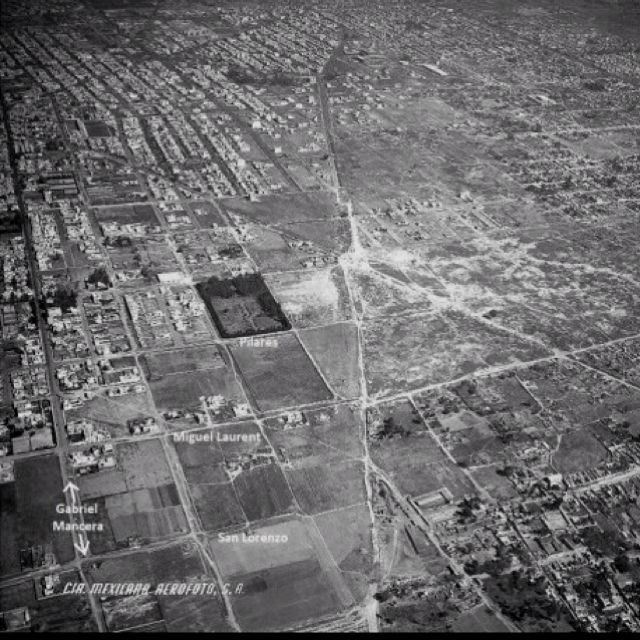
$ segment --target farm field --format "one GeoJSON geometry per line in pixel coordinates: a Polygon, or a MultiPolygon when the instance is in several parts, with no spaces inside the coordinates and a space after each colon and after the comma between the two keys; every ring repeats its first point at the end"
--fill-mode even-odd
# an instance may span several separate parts
{"type": "Polygon", "coordinates": [[[148,595],[110,596],[101,599],[101,606],[107,629],[112,632],[123,631],[149,624],[166,631],[226,631],[230,629],[221,595],[221,586],[207,570],[196,546],[191,541],[163,546],[156,550],[143,550],[104,561],[99,564],[87,564],[85,570],[90,583],[137,583],[150,585],[148,595]],[[157,589],[161,584],[191,583],[213,584],[213,593],[191,594],[187,595],[156,593],[157,589]]]}
{"type": "Polygon", "coordinates": [[[250,533],[256,536],[267,536],[274,543],[256,544],[243,541],[242,537],[235,539],[230,534],[211,539],[210,546],[226,582],[241,581],[245,587],[242,594],[234,598],[232,605],[235,614],[243,631],[274,630],[290,628],[306,619],[319,617],[336,612],[352,604],[353,599],[341,576],[332,566],[329,558],[323,550],[311,524],[294,519],[254,529],[250,533]],[[269,544],[269,553],[265,553],[265,544],[269,544]]]}
{"type": "Polygon", "coordinates": [[[350,590],[355,600],[359,602],[365,599],[375,574],[374,561],[374,553],[372,541],[372,525],[369,510],[367,504],[362,504],[317,515],[314,518],[315,524],[350,590]]]}
{"type": "MultiPolygon", "coordinates": [[[[203,345],[199,347],[191,347],[144,354],[140,360],[156,406],[160,412],[168,412],[174,410],[203,410],[202,397],[221,396],[228,403],[237,404],[244,401],[244,394],[232,370],[229,356],[216,345],[203,345]]],[[[220,421],[234,416],[227,408],[214,417],[220,421]]]]}
{"type": "Polygon", "coordinates": [[[358,333],[356,325],[349,323],[339,323],[319,327],[304,329],[299,332],[300,340],[315,362],[331,388],[337,395],[345,399],[358,397],[360,390],[359,352],[358,333]]]}
{"type": "Polygon", "coordinates": [[[285,333],[273,338],[276,346],[263,346],[235,342],[230,345],[231,353],[246,384],[249,397],[257,410],[265,411],[318,402],[332,399],[332,395],[296,336],[290,333],[285,333]]]}
{"type": "Polygon", "coordinates": [[[60,518],[56,513],[56,506],[64,501],[62,482],[58,458],[53,455],[45,455],[16,461],[14,465],[14,482],[0,484],[0,495],[2,499],[0,505],[2,540],[0,547],[0,575],[9,575],[43,567],[47,560],[62,564],[70,561],[74,555],[71,534],[61,531],[52,531],[52,523],[60,518]]]}
{"type": "Polygon", "coordinates": [[[183,508],[160,440],[154,439],[134,443],[118,444],[115,448],[115,464],[113,468],[99,471],[78,477],[77,481],[83,501],[96,501],[100,507],[94,521],[102,523],[104,531],[92,531],[88,535],[95,552],[124,548],[135,542],[156,540],[186,532],[187,525],[183,508]]]}
{"type": "Polygon", "coordinates": [[[293,497],[282,472],[275,462],[270,445],[263,438],[256,424],[248,422],[238,424],[174,434],[172,440],[202,526],[206,531],[215,531],[239,525],[250,521],[266,519],[293,510],[293,497]]]}
{"type": "Polygon", "coordinates": [[[264,421],[266,426],[266,435],[282,461],[286,462],[294,468],[305,466],[320,466],[360,459],[363,455],[362,437],[364,430],[357,407],[345,403],[333,407],[304,411],[304,421],[292,425],[277,418],[269,418],[264,421]]]}
{"type": "Polygon", "coordinates": [[[259,465],[244,472],[237,477],[233,483],[240,504],[249,521],[260,521],[294,511],[294,498],[284,473],[278,466],[273,464],[259,465]]]}

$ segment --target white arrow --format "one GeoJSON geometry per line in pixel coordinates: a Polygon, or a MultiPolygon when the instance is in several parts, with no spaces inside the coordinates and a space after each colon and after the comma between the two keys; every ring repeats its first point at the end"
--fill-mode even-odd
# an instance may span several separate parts
{"type": "Polygon", "coordinates": [[[85,539],[83,535],[79,533],[78,536],[79,540],[79,544],[74,542],[74,546],[79,553],[84,557],[88,554],[90,545],[88,538],[85,539]]]}
{"type": "Polygon", "coordinates": [[[64,493],[70,492],[72,501],[75,504],[77,496],[80,490],[76,484],[71,481],[69,481],[66,485],[63,490],[64,493]]]}

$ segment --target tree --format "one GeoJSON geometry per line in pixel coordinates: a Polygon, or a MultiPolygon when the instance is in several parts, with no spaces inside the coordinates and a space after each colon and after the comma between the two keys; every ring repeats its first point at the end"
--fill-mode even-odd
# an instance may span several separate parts
{"type": "Polygon", "coordinates": [[[96,285],[100,283],[104,284],[106,287],[110,286],[110,282],[108,274],[104,267],[99,267],[91,273],[87,279],[88,284],[96,285]]]}
{"type": "Polygon", "coordinates": [[[74,290],[59,286],[55,290],[53,297],[53,305],[61,308],[64,313],[72,307],[76,307],[77,294],[74,290]]]}
{"type": "Polygon", "coordinates": [[[620,553],[615,557],[614,561],[614,565],[617,571],[621,573],[625,573],[629,571],[631,567],[631,563],[629,558],[625,553],[620,553]]]}

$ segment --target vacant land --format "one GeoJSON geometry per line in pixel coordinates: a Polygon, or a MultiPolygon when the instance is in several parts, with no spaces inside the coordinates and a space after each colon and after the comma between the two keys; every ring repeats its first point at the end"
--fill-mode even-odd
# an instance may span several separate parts
{"type": "Polygon", "coordinates": [[[274,294],[282,306],[283,310],[294,326],[299,327],[318,326],[350,319],[351,315],[350,305],[343,274],[341,269],[336,267],[332,269],[322,269],[299,272],[287,272],[267,275],[266,280],[274,294]]]}
{"type": "Polygon", "coordinates": [[[483,606],[461,615],[452,623],[452,631],[463,633],[502,633],[510,631],[508,627],[498,618],[494,612],[487,607],[483,606]]]}
{"type": "Polygon", "coordinates": [[[150,226],[159,227],[159,222],[152,206],[147,204],[139,204],[141,205],[124,206],[104,207],[95,210],[96,219],[100,222],[116,222],[121,225],[134,224],[141,224],[150,226]]]}
{"type": "Polygon", "coordinates": [[[513,334],[457,312],[448,312],[440,314],[411,315],[372,321],[364,328],[366,375],[371,394],[380,394],[401,390],[406,390],[454,379],[489,367],[530,360],[548,355],[549,351],[537,344],[513,334]]]}
{"type": "MultiPolygon", "coordinates": [[[[97,632],[97,626],[92,614],[88,598],[82,595],[58,594],[54,597],[44,598],[38,596],[39,585],[37,579],[25,579],[25,580],[7,587],[0,588],[0,612],[8,613],[23,608],[28,610],[29,619],[26,627],[13,626],[12,621],[17,623],[19,616],[12,618],[8,615],[3,621],[8,631],[53,632],[65,632],[69,633],[80,632],[97,632]]],[[[62,582],[79,582],[79,575],[74,572],[65,572],[59,576],[62,582]]]]}
{"type": "Polygon", "coordinates": [[[331,193],[304,193],[268,196],[262,198],[258,201],[249,203],[238,200],[228,200],[222,202],[223,209],[228,213],[234,215],[239,215],[258,222],[272,223],[276,221],[282,223],[309,220],[324,219],[337,216],[335,199],[331,193]]]}
{"type": "Polygon", "coordinates": [[[102,428],[106,429],[110,434],[112,438],[117,438],[130,435],[128,421],[152,417],[155,412],[151,394],[147,391],[111,397],[98,395],[86,401],[82,405],[67,412],[67,420],[81,420],[85,419],[93,421],[102,428]]]}

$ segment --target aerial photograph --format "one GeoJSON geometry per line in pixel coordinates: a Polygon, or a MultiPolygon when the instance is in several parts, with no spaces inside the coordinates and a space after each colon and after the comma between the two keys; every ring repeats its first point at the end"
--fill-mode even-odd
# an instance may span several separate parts
{"type": "Polygon", "coordinates": [[[640,632],[640,0],[0,0],[0,632],[427,633],[640,632]]]}

